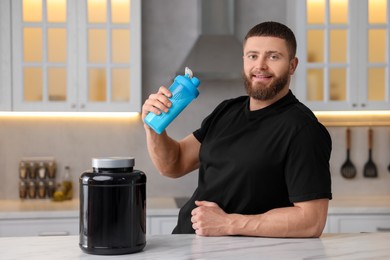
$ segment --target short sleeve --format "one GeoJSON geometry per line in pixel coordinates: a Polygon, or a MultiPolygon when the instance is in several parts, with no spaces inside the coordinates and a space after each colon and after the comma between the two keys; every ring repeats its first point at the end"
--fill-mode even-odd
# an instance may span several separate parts
{"type": "Polygon", "coordinates": [[[317,122],[304,126],[297,134],[292,141],[290,145],[285,167],[285,177],[289,195],[290,202],[299,202],[325,198],[332,199],[331,186],[331,179],[329,167],[330,154],[332,146],[329,134],[323,125],[317,122]]]}

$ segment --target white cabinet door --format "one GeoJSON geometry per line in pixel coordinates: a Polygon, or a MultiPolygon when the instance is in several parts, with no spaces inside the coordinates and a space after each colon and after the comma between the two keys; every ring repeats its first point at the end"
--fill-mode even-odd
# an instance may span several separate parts
{"type": "Polygon", "coordinates": [[[76,90],[78,86],[76,81],[77,69],[77,64],[74,57],[77,56],[76,50],[77,46],[76,35],[75,31],[77,27],[75,22],[76,16],[74,11],[76,2],[72,0],[61,2],[54,6],[53,2],[45,1],[27,1],[17,0],[12,2],[12,11],[11,15],[12,25],[12,58],[13,110],[18,111],[70,111],[78,109],[71,106],[77,102],[76,90]]]}
{"type": "Polygon", "coordinates": [[[11,110],[11,65],[10,46],[11,41],[10,32],[11,23],[10,18],[10,1],[0,1],[0,55],[0,111],[7,111],[11,110]]]}
{"type": "Polygon", "coordinates": [[[78,105],[82,111],[102,111],[109,112],[113,111],[128,112],[139,112],[141,105],[141,12],[141,0],[117,1],[107,0],[103,5],[101,1],[77,1],[78,15],[79,19],[78,26],[78,80],[79,84],[78,93],[78,105]],[[99,12],[103,10],[104,16],[99,12]]]}
{"type": "Polygon", "coordinates": [[[58,236],[75,235],[79,234],[79,218],[52,218],[48,219],[30,219],[0,220],[0,237],[6,237],[35,236],[58,236]]]}
{"type": "MultiPolygon", "coordinates": [[[[107,1],[68,0],[55,2],[46,0],[40,1],[33,1],[13,0],[11,11],[12,28],[12,37],[2,33],[1,41],[7,42],[7,38],[12,44],[12,111],[65,111],[96,112],[139,112],[141,107],[141,0],[107,1]]],[[[6,19],[1,8],[2,19],[6,19]]],[[[1,1],[8,3],[12,1],[1,1]]],[[[6,46],[10,52],[11,48],[6,46]]]]}
{"type": "Polygon", "coordinates": [[[359,0],[353,1],[334,1],[296,0],[296,34],[298,46],[297,55],[300,59],[295,78],[295,88],[298,98],[313,110],[387,110],[390,103],[390,84],[389,77],[390,59],[389,50],[390,46],[388,37],[390,30],[389,12],[390,0],[376,1],[359,0]]]}
{"type": "Polygon", "coordinates": [[[390,232],[390,215],[373,215],[369,214],[365,215],[361,215],[355,214],[357,215],[335,215],[329,216],[329,220],[328,222],[329,228],[329,232],[334,233],[349,233],[372,232],[390,232]]]}
{"type": "Polygon", "coordinates": [[[148,227],[147,227],[149,236],[150,235],[154,235],[171,234],[173,230],[177,223],[177,216],[152,216],[148,218],[148,227]]]}

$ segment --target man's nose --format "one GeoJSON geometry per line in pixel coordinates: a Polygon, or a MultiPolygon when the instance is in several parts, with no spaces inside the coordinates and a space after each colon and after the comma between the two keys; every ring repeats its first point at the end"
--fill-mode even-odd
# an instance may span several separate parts
{"type": "Polygon", "coordinates": [[[257,68],[262,70],[266,70],[268,67],[266,60],[264,57],[259,57],[259,59],[257,61],[256,66],[257,68]]]}

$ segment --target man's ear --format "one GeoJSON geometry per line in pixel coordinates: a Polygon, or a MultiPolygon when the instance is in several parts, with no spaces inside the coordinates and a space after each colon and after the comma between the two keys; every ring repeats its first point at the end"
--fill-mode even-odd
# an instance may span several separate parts
{"type": "Polygon", "coordinates": [[[297,57],[294,57],[290,62],[290,75],[293,75],[298,65],[299,61],[297,57]]]}

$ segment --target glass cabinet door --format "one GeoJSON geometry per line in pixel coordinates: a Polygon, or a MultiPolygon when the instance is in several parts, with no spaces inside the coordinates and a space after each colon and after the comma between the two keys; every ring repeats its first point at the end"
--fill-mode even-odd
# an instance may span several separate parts
{"type": "Polygon", "coordinates": [[[368,10],[366,19],[367,23],[366,30],[367,48],[367,60],[365,68],[367,77],[366,96],[368,103],[373,102],[380,102],[389,101],[389,32],[390,34],[388,17],[389,1],[385,0],[368,0],[366,10],[368,10]]]}
{"type": "Polygon", "coordinates": [[[86,0],[80,10],[86,14],[79,32],[82,49],[79,59],[81,78],[81,82],[84,87],[80,88],[80,97],[81,106],[88,110],[94,111],[104,106],[108,109],[123,111],[140,111],[140,52],[135,50],[140,50],[140,30],[137,16],[139,16],[139,2],[132,0],[86,0]]]}
{"type": "Polygon", "coordinates": [[[136,112],[140,111],[141,101],[141,96],[140,9],[140,0],[14,0],[12,4],[13,84],[15,90],[13,94],[13,111],[115,111],[136,112]]]}
{"type": "Polygon", "coordinates": [[[75,56],[75,40],[72,35],[73,25],[72,21],[71,10],[74,8],[73,1],[61,0],[20,0],[11,2],[14,10],[12,14],[13,26],[13,57],[14,64],[13,69],[15,92],[13,97],[14,103],[14,110],[21,110],[34,111],[36,110],[47,111],[70,110],[75,102],[76,97],[74,89],[75,81],[74,73],[76,65],[72,56],[75,56]]]}
{"type": "Polygon", "coordinates": [[[298,97],[315,110],[388,109],[389,101],[389,43],[388,0],[302,0],[298,2],[300,13],[297,14],[297,23],[298,53],[300,61],[296,75],[296,81],[298,97]]]}

